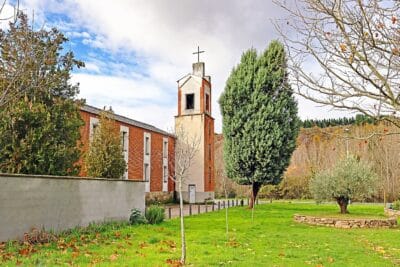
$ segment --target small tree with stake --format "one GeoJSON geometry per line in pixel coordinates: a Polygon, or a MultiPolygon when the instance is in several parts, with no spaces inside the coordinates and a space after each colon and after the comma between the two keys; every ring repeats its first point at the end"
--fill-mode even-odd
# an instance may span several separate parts
{"type": "Polygon", "coordinates": [[[282,175],[289,163],[291,155],[295,148],[299,127],[299,121],[297,115],[297,104],[287,80],[286,57],[283,45],[277,41],[273,41],[265,51],[258,57],[255,49],[250,49],[242,55],[241,61],[232,71],[226,83],[225,89],[219,101],[223,118],[224,150],[224,158],[226,165],[227,176],[240,184],[251,185],[252,189],[250,207],[252,209],[259,190],[263,184],[277,184],[281,181],[282,175]]]}
{"type": "Polygon", "coordinates": [[[359,160],[353,156],[348,156],[336,165],[333,169],[320,172],[313,177],[310,182],[310,190],[314,196],[314,197],[317,202],[321,202],[325,200],[336,200],[340,208],[340,212],[343,214],[348,213],[347,207],[351,199],[362,200],[373,195],[376,189],[377,176],[369,165],[359,160]]]}
{"type": "Polygon", "coordinates": [[[172,160],[170,162],[170,168],[175,170],[175,175],[169,175],[170,179],[174,181],[177,186],[179,198],[180,216],[181,238],[181,264],[185,264],[186,258],[186,248],[185,229],[184,225],[183,202],[183,196],[182,194],[183,186],[189,174],[189,170],[193,163],[195,157],[198,151],[200,144],[200,138],[197,136],[192,136],[180,126],[177,126],[175,132],[176,139],[175,142],[175,153],[172,160]]]}

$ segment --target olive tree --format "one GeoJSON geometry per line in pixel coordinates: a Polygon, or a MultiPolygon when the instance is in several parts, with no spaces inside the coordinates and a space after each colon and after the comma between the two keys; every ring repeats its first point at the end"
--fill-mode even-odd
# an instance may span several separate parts
{"type": "Polygon", "coordinates": [[[310,181],[310,190],[317,202],[336,200],[336,201],[340,207],[341,214],[348,213],[347,207],[350,200],[363,200],[371,196],[376,192],[377,176],[370,165],[358,159],[354,156],[349,156],[341,161],[331,169],[325,170],[317,173],[310,181]]]}

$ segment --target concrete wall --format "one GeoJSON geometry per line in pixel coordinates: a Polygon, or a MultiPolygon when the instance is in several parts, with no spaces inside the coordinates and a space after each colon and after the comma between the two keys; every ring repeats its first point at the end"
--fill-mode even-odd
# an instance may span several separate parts
{"type": "Polygon", "coordinates": [[[33,228],[58,231],[69,229],[78,226],[86,226],[92,222],[99,222],[115,220],[128,220],[131,209],[136,208],[145,211],[145,186],[144,182],[121,180],[91,179],[71,177],[63,177],[20,175],[0,174],[0,241],[22,238],[24,233],[33,228]]]}

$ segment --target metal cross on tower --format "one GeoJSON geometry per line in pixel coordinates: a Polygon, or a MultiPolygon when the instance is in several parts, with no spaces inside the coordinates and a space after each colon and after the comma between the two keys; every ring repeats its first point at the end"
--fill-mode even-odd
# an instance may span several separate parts
{"type": "Polygon", "coordinates": [[[198,45],[198,49],[197,52],[193,52],[193,54],[197,54],[198,60],[198,62],[200,62],[199,59],[200,53],[204,53],[206,51],[200,51],[199,47],[198,45]]]}

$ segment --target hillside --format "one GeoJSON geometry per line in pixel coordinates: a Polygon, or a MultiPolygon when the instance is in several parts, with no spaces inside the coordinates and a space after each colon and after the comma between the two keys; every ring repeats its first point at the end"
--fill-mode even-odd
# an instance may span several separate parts
{"type": "MultiPolygon", "coordinates": [[[[375,198],[382,201],[385,197],[390,201],[398,199],[400,190],[400,138],[399,131],[395,126],[390,126],[386,123],[372,124],[338,126],[322,128],[317,127],[307,128],[302,128],[297,140],[297,147],[292,156],[291,162],[285,174],[282,182],[278,187],[275,193],[280,197],[285,198],[304,198],[309,197],[308,188],[308,181],[315,172],[319,170],[328,168],[335,164],[339,159],[345,156],[348,146],[348,152],[372,164],[380,179],[380,186],[379,193],[375,198]]],[[[215,138],[216,189],[217,193],[222,192],[223,170],[223,136],[219,133],[215,138]]],[[[235,184],[229,180],[228,189],[240,195],[247,193],[247,188],[235,184]]]]}

